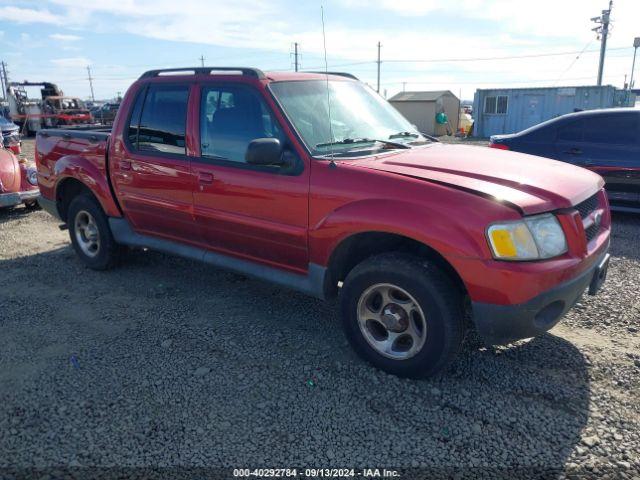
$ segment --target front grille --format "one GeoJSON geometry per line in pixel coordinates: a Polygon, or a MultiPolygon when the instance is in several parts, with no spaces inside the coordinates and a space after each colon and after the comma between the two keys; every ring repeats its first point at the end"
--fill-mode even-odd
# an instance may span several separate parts
{"type": "MultiPolygon", "coordinates": [[[[583,222],[587,219],[592,212],[598,208],[599,204],[598,194],[596,194],[591,197],[577,205],[574,208],[578,211],[583,222]]],[[[600,221],[598,220],[593,223],[585,229],[585,233],[587,242],[588,243],[595,238],[598,233],[600,229],[600,221]]]]}
{"type": "Polygon", "coordinates": [[[600,224],[593,224],[585,230],[586,239],[588,244],[597,234],[600,228],[600,224]]]}
{"type": "Polygon", "coordinates": [[[584,201],[574,207],[579,212],[581,217],[583,220],[589,216],[598,206],[599,203],[598,198],[598,194],[596,194],[584,201]]]}

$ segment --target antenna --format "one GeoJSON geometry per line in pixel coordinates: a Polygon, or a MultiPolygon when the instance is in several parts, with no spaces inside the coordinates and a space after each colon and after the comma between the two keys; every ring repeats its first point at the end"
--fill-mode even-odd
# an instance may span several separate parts
{"type": "Polygon", "coordinates": [[[329,146],[330,150],[331,162],[334,166],[333,160],[334,156],[333,149],[333,145],[331,144],[334,140],[332,129],[331,115],[330,98],[330,94],[328,74],[327,52],[326,45],[325,25],[324,18],[324,12],[322,4],[321,7],[321,20],[322,24],[323,44],[324,53],[325,71],[326,86],[327,96],[328,118],[329,122],[329,131],[330,137],[329,142],[331,142],[329,146]]]}

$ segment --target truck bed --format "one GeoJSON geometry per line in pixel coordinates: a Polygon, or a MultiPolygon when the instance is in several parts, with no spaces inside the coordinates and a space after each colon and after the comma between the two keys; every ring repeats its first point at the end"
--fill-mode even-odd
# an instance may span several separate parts
{"type": "Polygon", "coordinates": [[[110,129],[83,128],[63,129],[44,129],[38,132],[36,137],[35,156],[38,169],[41,194],[44,199],[55,201],[55,191],[56,185],[69,170],[77,171],[81,169],[87,172],[91,172],[94,177],[108,179],[107,159],[106,155],[109,138],[111,134],[110,129]]]}

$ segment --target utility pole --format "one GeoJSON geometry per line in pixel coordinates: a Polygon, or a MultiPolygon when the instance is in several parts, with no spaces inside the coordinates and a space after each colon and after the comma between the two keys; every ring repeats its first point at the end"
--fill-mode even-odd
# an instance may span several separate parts
{"type": "Polygon", "coordinates": [[[402,86],[403,86],[402,88],[403,94],[406,90],[406,86],[407,82],[402,82],[402,86]]]}
{"type": "Polygon", "coordinates": [[[95,102],[94,90],[93,88],[91,72],[90,66],[87,66],[88,75],[89,85],[90,83],[91,97],[93,102],[95,102]]]}
{"type": "Polygon", "coordinates": [[[199,56],[199,60],[201,61],[201,67],[204,67],[204,61],[205,59],[203,55],[202,54],[200,58],[199,56]]]}
{"type": "Polygon", "coordinates": [[[381,60],[381,42],[378,42],[377,46],[377,50],[378,54],[377,55],[377,88],[376,90],[379,94],[380,90],[380,80],[381,60]]]}
{"type": "Polygon", "coordinates": [[[9,85],[7,72],[6,65],[6,64],[3,60],[0,64],[1,66],[1,70],[0,75],[2,80],[3,98],[3,99],[7,100],[7,92],[9,85]]]}
{"type": "Polygon", "coordinates": [[[634,53],[632,67],[631,75],[629,85],[629,90],[630,90],[635,87],[634,86],[634,75],[635,65],[637,50],[640,46],[640,37],[636,37],[634,40],[634,53]]]}
{"type": "Polygon", "coordinates": [[[608,10],[602,10],[601,16],[590,19],[598,25],[591,30],[596,32],[601,42],[600,58],[599,63],[597,83],[598,87],[602,85],[603,74],[607,40],[609,32],[610,17],[613,5],[613,0],[610,0],[608,10]]]}
{"type": "Polygon", "coordinates": [[[298,72],[299,70],[299,60],[298,45],[299,45],[296,41],[294,44],[294,66],[295,72],[298,72]]]}

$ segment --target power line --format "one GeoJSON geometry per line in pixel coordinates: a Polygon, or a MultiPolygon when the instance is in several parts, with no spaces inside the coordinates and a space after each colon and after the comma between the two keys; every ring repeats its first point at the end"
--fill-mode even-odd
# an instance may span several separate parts
{"type": "Polygon", "coordinates": [[[563,71],[554,84],[554,85],[558,83],[564,76],[575,64],[580,58],[581,56],[586,50],[593,42],[592,38],[585,46],[582,50],[575,58],[567,68],[563,71]]]}
{"type": "MultiPolygon", "coordinates": [[[[457,81],[453,80],[431,81],[396,81],[383,83],[382,85],[434,85],[446,84],[448,83],[458,85],[507,85],[516,84],[539,83],[553,82],[556,79],[538,79],[534,80],[528,79],[524,80],[510,80],[502,82],[498,81],[457,81]]],[[[576,77],[564,79],[568,81],[575,81],[592,79],[592,76],[586,76],[584,77],[576,77]]],[[[609,75],[604,77],[605,78],[610,79],[617,78],[617,75],[609,75]]]]}
{"type": "MultiPolygon", "coordinates": [[[[385,63],[432,63],[461,62],[484,61],[494,61],[503,60],[522,59],[547,57],[562,56],[595,52],[600,50],[583,50],[581,51],[573,51],[533,54],[506,56],[484,57],[452,58],[422,59],[407,59],[401,60],[395,59],[385,60],[385,63]]],[[[626,50],[630,47],[618,47],[616,48],[611,48],[608,50],[626,50]]]]}
{"type": "MultiPolygon", "coordinates": [[[[578,51],[570,51],[547,53],[506,56],[484,57],[448,58],[418,59],[386,59],[380,63],[444,63],[463,62],[486,61],[493,61],[536,58],[541,58],[563,56],[597,52],[600,50],[582,50],[578,51]]],[[[336,68],[357,66],[364,65],[376,65],[378,60],[371,60],[330,65],[329,68],[336,68]]],[[[629,50],[630,47],[616,47],[607,49],[610,51],[616,51],[629,50]]],[[[313,66],[304,68],[304,70],[317,70],[325,66],[313,66]]],[[[278,69],[272,69],[272,71],[282,71],[278,69]]]]}

